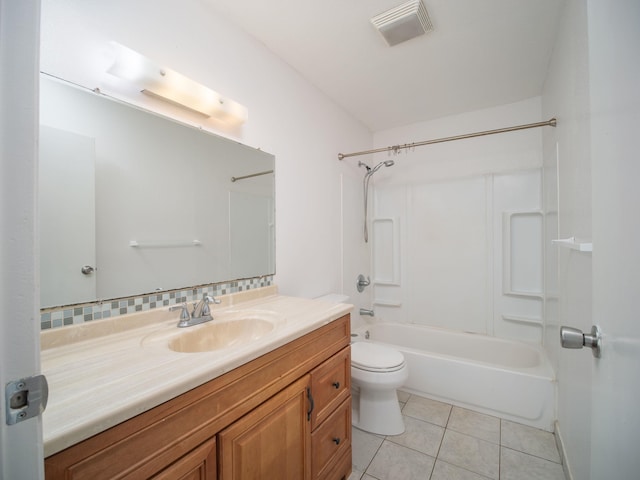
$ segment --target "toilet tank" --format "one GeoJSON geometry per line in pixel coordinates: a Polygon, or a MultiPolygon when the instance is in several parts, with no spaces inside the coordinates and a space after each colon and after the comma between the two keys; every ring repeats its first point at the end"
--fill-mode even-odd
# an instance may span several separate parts
{"type": "Polygon", "coordinates": [[[349,301],[349,296],[341,294],[334,293],[330,293],[319,297],[314,298],[317,300],[319,300],[334,304],[343,303],[348,303],[349,301]]]}

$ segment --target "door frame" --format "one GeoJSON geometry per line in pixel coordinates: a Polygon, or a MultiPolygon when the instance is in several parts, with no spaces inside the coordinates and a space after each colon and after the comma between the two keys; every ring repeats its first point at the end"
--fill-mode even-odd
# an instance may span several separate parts
{"type": "Polygon", "coordinates": [[[0,0],[0,70],[11,74],[1,76],[0,89],[0,229],[3,233],[0,239],[1,286],[0,293],[0,384],[3,390],[0,394],[0,479],[8,480],[21,478],[40,479],[44,477],[43,459],[42,416],[28,419],[13,425],[7,425],[6,418],[5,386],[8,382],[35,375],[40,372],[38,258],[37,201],[39,53],[40,45],[40,0],[0,0]]]}

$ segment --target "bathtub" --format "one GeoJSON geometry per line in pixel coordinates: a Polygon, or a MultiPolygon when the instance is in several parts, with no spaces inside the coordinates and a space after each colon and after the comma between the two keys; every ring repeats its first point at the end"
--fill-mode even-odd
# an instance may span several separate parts
{"type": "Polygon", "coordinates": [[[549,431],[553,431],[555,416],[555,375],[543,348],[523,343],[486,336],[412,324],[379,323],[365,326],[352,332],[352,341],[371,341],[389,346],[402,352],[408,365],[409,377],[402,390],[455,405],[549,431]],[[369,338],[364,338],[367,331],[369,338]]]}

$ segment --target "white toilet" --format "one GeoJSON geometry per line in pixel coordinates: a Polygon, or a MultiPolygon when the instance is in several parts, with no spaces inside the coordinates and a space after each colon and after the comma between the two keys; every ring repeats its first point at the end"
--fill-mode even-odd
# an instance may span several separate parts
{"type": "Polygon", "coordinates": [[[397,396],[396,389],[403,385],[408,377],[408,368],[401,352],[385,346],[368,342],[353,342],[351,346],[351,368],[352,384],[357,391],[353,397],[353,413],[352,417],[353,425],[362,430],[373,433],[384,435],[397,435],[403,433],[405,429],[397,396]]]}
{"type": "MultiPolygon", "coordinates": [[[[398,401],[396,389],[403,385],[408,377],[408,368],[401,352],[385,346],[373,343],[356,341],[351,344],[351,380],[353,393],[352,402],[352,424],[361,430],[382,435],[397,435],[403,433],[405,429],[398,401]]],[[[316,299],[331,303],[347,303],[350,297],[339,294],[328,294],[316,299]]]]}

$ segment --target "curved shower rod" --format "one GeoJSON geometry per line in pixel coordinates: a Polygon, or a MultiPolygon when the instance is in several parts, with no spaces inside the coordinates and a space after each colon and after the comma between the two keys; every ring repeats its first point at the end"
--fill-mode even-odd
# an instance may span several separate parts
{"type": "Polygon", "coordinates": [[[390,152],[397,153],[402,150],[426,145],[470,138],[508,132],[532,128],[547,126],[555,127],[558,124],[556,118],[552,118],[547,121],[521,125],[473,133],[441,138],[437,139],[392,146],[369,150],[343,154],[341,153],[338,154],[338,159],[341,160],[348,157],[385,152],[390,152]]]}

